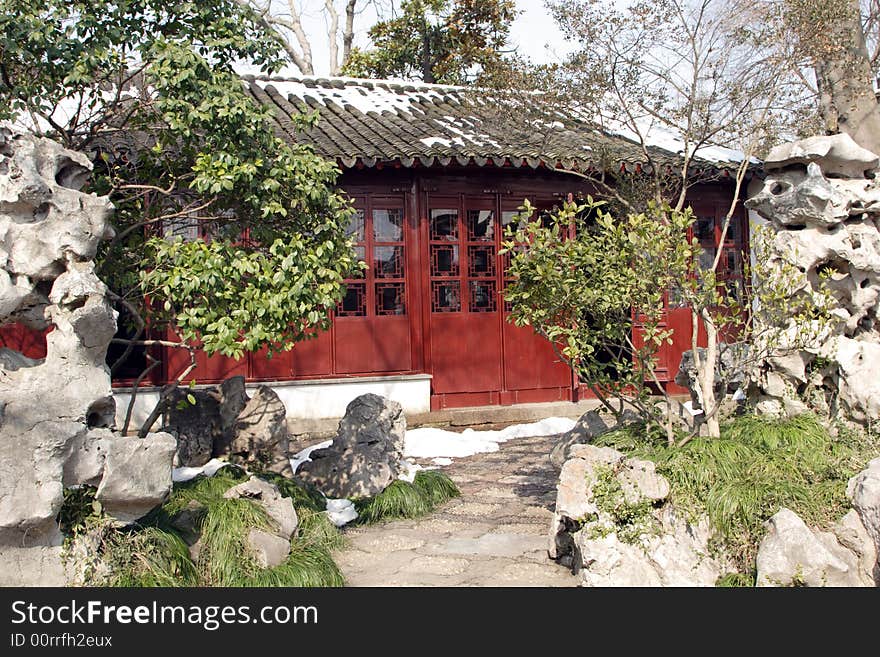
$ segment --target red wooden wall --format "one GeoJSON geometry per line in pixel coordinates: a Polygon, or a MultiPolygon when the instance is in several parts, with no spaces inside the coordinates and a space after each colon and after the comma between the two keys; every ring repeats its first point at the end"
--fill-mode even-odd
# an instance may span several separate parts
{"type": "MultiPolygon", "coordinates": [[[[212,383],[237,374],[260,381],[429,373],[432,377],[432,408],[575,399],[584,392],[548,343],[528,328],[509,324],[502,294],[505,282],[505,263],[499,253],[503,228],[526,197],[537,207],[550,207],[569,194],[591,193],[582,180],[546,173],[488,169],[403,169],[348,171],[341,180],[359,212],[351,228],[360,255],[369,266],[364,275],[347,281],[348,293],[334,315],[331,329],[270,359],[262,351],[239,360],[199,354],[197,369],[190,375],[200,383],[212,383]]],[[[729,186],[702,187],[694,191],[692,204],[699,218],[694,230],[708,252],[719,247],[720,219],[727,210],[729,186]]],[[[682,352],[690,348],[690,312],[672,302],[666,320],[675,330],[672,346],[660,353],[662,379],[672,382],[682,352]]],[[[741,251],[748,246],[745,218],[741,217],[725,244],[724,263],[730,258],[729,279],[742,278],[741,251]]],[[[45,354],[43,338],[10,326],[0,328],[2,343],[37,358],[45,354]]],[[[176,377],[189,363],[183,350],[166,350],[163,367],[151,382],[157,384],[176,377]]]]}

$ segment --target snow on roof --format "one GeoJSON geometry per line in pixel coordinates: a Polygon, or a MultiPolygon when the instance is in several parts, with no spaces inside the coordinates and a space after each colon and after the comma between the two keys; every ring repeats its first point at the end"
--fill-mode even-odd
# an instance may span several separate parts
{"type": "MultiPolygon", "coordinates": [[[[638,135],[617,125],[612,129],[596,129],[609,125],[607,121],[594,121],[576,108],[556,108],[543,117],[535,104],[519,102],[520,96],[465,87],[349,78],[272,78],[244,76],[245,84],[255,98],[275,110],[286,138],[312,143],[320,154],[336,159],[344,166],[373,166],[381,162],[398,161],[409,167],[418,158],[424,165],[439,161],[445,165],[453,158],[460,164],[545,167],[585,171],[611,167],[637,167],[646,160],[638,135]],[[318,110],[321,116],[317,127],[305,133],[295,133],[284,120],[302,110],[318,110]]],[[[646,134],[653,164],[673,167],[685,146],[669,131],[653,129],[646,134]]],[[[735,167],[743,158],[735,151],[712,145],[698,151],[699,166],[735,167]]]]}

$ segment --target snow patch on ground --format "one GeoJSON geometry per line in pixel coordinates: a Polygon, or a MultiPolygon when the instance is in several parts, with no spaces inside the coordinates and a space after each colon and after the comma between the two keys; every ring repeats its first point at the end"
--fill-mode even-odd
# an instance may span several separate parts
{"type": "Polygon", "coordinates": [[[332,523],[337,527],[341,527],[357,518],[358,514],[352,501],[347,499],[327,499],[326,511],[325,512],[332,523]]]}
{"type": "Polygon", "coordinates": [[[293,456],[290,457],[290,463],[293,473],[296,473],[299,466],[303,463],[311,460],[310,456],[313,451],[330,447],[334,443],[332,439],[310,446],[302,450],[293,456]]]}
{"type": "Polygon", "coordinates": [[[398,476],[398,479],[412,484],[418,471],[423,469],[421,466],[410,461],[405,460],[401,462],[401,471],[398,476]]]}
{"type": "Polygon", "coordinates": [[[213,458],[203,466],[195,467],[181,467],[172,469],[172,483],[181,483],[191,480],[200,475],[211,477],[215,475],[222,467],[232,465],[228,462],[213,458]]]}
{"type": "Polygon", "coordinates": [[[481,453],[497,452],[500,444],[515,438],[542,436],[564,433],[572,429],[576,424],[575,419],[552,417],[534,423],[514,425],[498,431],[491,430],[481,431],[467,429],[460,433],[436,428],[425,428],[413,429],[406,432],[404,455],[408,457],[431,459],[444,459],[459,458],[481,453]]]}

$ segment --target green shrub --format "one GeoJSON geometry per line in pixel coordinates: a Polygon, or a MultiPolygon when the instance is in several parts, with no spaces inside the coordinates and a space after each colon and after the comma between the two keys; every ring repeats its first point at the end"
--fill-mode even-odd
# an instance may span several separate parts
{"type": "Polygon", "coordinates": [[[70,535],[84,527],[91,521],[101,517],[102,509],[101,504],[95,499],[96,487],[84,485],[79,487],[65,488],[63,492],[63,504],[56,517],[63,534],[70,535]]]}
{"type": "Polygon", "coordinates": [[[723,574],[716,582],[714,586],[724,588],[749,587],[754,587],[756,582],[756,575],[754,571],[747,573],[734,572],[723,574]]]}
{"type": "Polygon", "coordinates": [[[634,503],[627,501],[623,488],[613,468],[606,466],[599,466],[595,468],[596,480],[592,486],[592,495],[597,508],[605,513],[612,526],[606,526],[600,523],[587,525],[587,530],[593,538],[599,538],[613,531],[617,534],[618,538],[625,543],[636,544],[644,534],[651,535],[657,533],[658,525],[652,514],[652,506],[650,501],[644,500],[634,503]]]}

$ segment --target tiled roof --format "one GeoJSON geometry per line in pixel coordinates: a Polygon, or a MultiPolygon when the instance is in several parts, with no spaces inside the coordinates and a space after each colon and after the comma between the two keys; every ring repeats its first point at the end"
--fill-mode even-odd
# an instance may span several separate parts
{"type": "MultiPolygon", "coordinates": [[[[541,115],[525,94],[503,96],[461,87],[336,78],[272,78],[244,76],[245,86],[256,100],[274,110],[277,133],[290,141],[311,143],[318,153],[348,168],[395,163],[406,167],[456,163],[463,165],[561,168],[585,172],[623,168],[636,169],[646,160],[639,144],[619,134],[606,133],[573,112],[554,111],[554,116],[541,115]],[[318,110],[320,116],[317,126],[301,134],[296,131],[290,117],[298,112],[318,110]]],[[[650,145],[652,159],[659,165],[673,165],[678,158],[672,151],[650,145]]],[[[735,161],[701,160],[700,165],[723,169],[735,167],[735,161]]]]}

